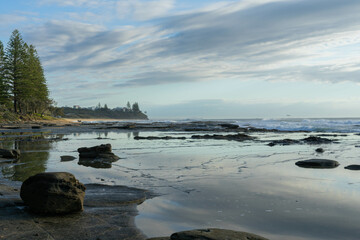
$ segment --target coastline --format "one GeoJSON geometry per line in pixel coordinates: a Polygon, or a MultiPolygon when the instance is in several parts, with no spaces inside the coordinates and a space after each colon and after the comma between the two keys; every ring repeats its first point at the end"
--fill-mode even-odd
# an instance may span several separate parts
{"type": "MultiPolygon", "coordinates": [[[[109,185],[123,185],[150,190],[161,195],[138,206],[133,204],[130,208],[118,205],[116,214],[131,216],[126,226],[120,225],[132,232],[126,239],[144,239],[161,235],[167,235],[184,227],[181,223],[186,222],[188,228],[218,227],[253,232],[272,239],[286,239],[284,235],[279,238],[284,222],[277,223],[285,216],[304,218],[303,226],[324,221],[323,212],[331,212],[333,216],[344,216],[339,212],[333,211],[333,191],[349,197],[349,202],[353,203],[353,195],[348,195],[354,190],[356,173],[344,169],[345,164],[354,164],[352,156],[356,156],[358,136],[354,133],[346,134],[323,134],[319,132],[293,131],[294,132],[239,127],[223,122],[196,121],[191,123],[181,122],[117,123],[96,123],[74,122],[78,119],[62,119],[57,126],[52,120],[46,123],[39,129],[33,129],[29,123],[20,129],[3,129],[3,141],[8,135],[10,144],[3,146],[17,146],[24,149],[24,158],[18,163],[10,163],[3,174],[7,174],[5,181],[0,181],[1,205],[0,234],[3,227],[14,230],[14,238],[7,236],[2,239],[22,239],[15,231],[18,226],[26,233],[38,234],[37,238],[26,239],[45,239],[46,233],[32,231],[40,228],[44,230],[50,228],[45,222],[52,222],[55,228],[50,231],[63,231],[63,223],[64,219],[70,222],[91,221],[101,218],[112,218],[109,212],[97,212],[97,218],[93,219],[85,212],[80,214],[85,218],[73,216],[56,220],[34,216],[16,215],[24,212],[24,207],[19,200],[17,183],[9,182],[12,171],[22,178],[25,170],[30,167],[29,158],[36,166],[44,164],[44,171],[66,171],[80,177],[85,184],[93,183],[109,185]],[[89,147],[110,142],[114,151],[121,159],[107,169],[96,169],[90,166],[79,165],[77,161],[67,162],[60,162],[60,155],[71,155],[78,158],[76,148],[85,146],[89,147]],[[333,170],[306,170],[296,167],[295,161],[313,158],[335,158],[341,159],[341,166],[333,170]],[[334,144],[308,143],[303,141],[312,135],[338,141],[334,144]],[[269,221],[274,221],[274,227],[278,224],[281,228],[263,229],[264,224],[256,222],[260,218],[269,221]],[[327,200],[313,198],[314,194],[322,190],[324,183],[330,190],[323,194],[327,200]],[[338,177],[345,188],[338,188],[329,183],[335,181],[334,177],[338,177]],[[172,209],[172,212],[155,212],[155,217],[151,209],[172,209]],[[309,216],[313,205],[318,207],[317,214],[309,216]],[[291,147],[286,145],[285,137],[294,140],[291,147]],[[255,139],[242,140],[241,132],[255,139]],[[320,154],[314,151],[320,146],[326,151],[320,154]],[[44,135],[44,139],[31,138],[32,133],[37,136],[44,135]],[[209,199],[215,204],[210,208],[215,211],[209,211],[209,199]],[[313,171],[319,172],[319,179],[313,177],[313,171]],[[209,225],[198,225],[208,218],[209,225]],[[348,173],[350,180],[339,178],[348,173]],[[220,189],[214,184],[213,179],[219,182],[220,189]],[[226,196],[216,200],[213,196],[226,196]],[[298,185],[299,178],[304,184],[298,185]],[[3,202],[12,198],[12,202],[3,202]],[[228,222],[232,217],[235,222],[228,222]],[[25,229],[24,224],[31,227],[25,229]],[[268,143],[274,143],[272,148],[268,143]],[[311,209],[307,213],[304,209],[311,209]],[[161,225],[161,230],[156,229],[161,225]]],[[[296,229],[292,229],[294,236],[300,238],[296,233],[303,227],[300,223],[296,229]]],[[[111,224],[97,225],[101,229],[112,229],[111,224]]],[[[343,205],[343,210],[347,211],[353,204],[343,205]]],[[[75,239],[80,239],[87,234],[83,232],[75,239]]],[[[103,240],[115,238],[98,236],[103,240]]],[[[336,230],[343,229],[343,225],[336,230]]],[[[66,239],[58,237],[52,239],[66,239]]]]}

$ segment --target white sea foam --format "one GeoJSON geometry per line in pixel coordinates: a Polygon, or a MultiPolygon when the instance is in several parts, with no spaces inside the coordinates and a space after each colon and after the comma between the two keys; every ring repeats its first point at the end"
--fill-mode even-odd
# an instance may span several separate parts
{"type": "Polygon", "coordinates": [[[285,131],[305,131],[328,132],[338,132],[343,133],[360,132],[360,119],[259,119],[255,120],[239,120],[235,122],[242,127],[249,126],[258,128],[271,129],[275,129],[285,131]]]}

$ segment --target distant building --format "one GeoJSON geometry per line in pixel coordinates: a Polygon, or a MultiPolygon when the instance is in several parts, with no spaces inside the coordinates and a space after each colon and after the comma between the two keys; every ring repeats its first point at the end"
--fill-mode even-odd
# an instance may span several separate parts
{"type": "Polygon", "coordinates": [[[74,105],[73,108],[76,109],[80,109],[81,108],[80,105],[74,105]]]}

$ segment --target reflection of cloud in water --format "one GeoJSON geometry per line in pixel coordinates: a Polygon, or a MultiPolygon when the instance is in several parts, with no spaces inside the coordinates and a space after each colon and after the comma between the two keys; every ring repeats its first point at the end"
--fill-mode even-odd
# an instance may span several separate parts
{"type": "Polygon", "coordinates": [[[315,181],[311,179],[301,179],[284,176],[281,180],[261,177],[249,179],[245,181],[236,181],[228,179],[206,179],[183,183],[199,190],[187,195],[179,193],[162,196],[146,202],[139,207],[140,215],[137,219],[137,224],[148,236],[156,236],[160,232],[165,234],[186,229],[213,227],[225,228],[253,232],[272,239],[357,239],[360,233],[358,226],[358,218],[360,211],[358,204],[360,193],[355,189],[345,192],[340,189],[333,189],[333,182],[323,181],[315,181]],[[157,231],[160,225],[163,231],[157,231]]]}

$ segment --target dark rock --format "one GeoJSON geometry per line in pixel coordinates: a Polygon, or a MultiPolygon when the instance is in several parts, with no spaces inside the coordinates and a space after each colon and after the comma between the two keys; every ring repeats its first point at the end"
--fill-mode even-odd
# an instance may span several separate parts
{"type": "Polygon", "coordinates": [[[33,129],[40,129],[42,127],[39,125],[35,125],[30,127],[33,129]]]}
{"type": "Polygon", "coordinates": [[[309,160],[299,161],[295,163],[297,166],[305,168],[315,168],[324,169],[331,168],[335,168],[340,165],[337,161],[324,159],[311,159],[309,160]]]}
{"type": "Polygon", "coordinates": [[[302,139],[303,142],[310,144],[324,144],[331,143],[334,141],[326,138],[325,138],[313,136],[310,136],[310,137],[302,139]]]}
{"type": "Polygon", "coordinates": [[[313,136],[312,136],[299,140],[294,140],[290,139],[276,140],[269,143],[268,146],[282,145],[283,146],[287,145],[300,144],[304,144],[302,143],[309,144],[327,144],[332,143],[335,141],[330,139],[313,136]]]}
{"type": "Polygon", "coordinates": [[[349,135],[345,134],[317,134],[317,136],[322,137],[346,137],[349,135]]]}
{"type": "Polygon", "coordinates": [[[282,146],[295,144],[299,144],[301,142],[297,140],[288,139],[284,139],[282,140],[276,140],[269,143],[268,146],[272,146],[270,147],[277,145],[282,145],[282,146]]]}
{"type": "Polygon", "coordinates": [[[106,154],[111,153],[112,149],[110,144],[102,144],[102,145],[91,147],[90,148],[86,147],[78,148],[78,150],[80,157],[92,158],[98,157],[99,154],[106,154]]]}
{"type": "Polygon", "coordinates": [[[229,230],[212,228],[213,229],[204,229],[194,230],[179,232],[172,234],[169,239],[165,237],[159,238],[151,238],[151,240],[167,240],[165,239],[172,240],[226,240],[267,240],[266,238],[253,234],[249,233],[229,230]]]}
{"type": "Polygon", "coordinates": [[[318,153],[324,153],[324,149],[322,148],[317,148],[315,151],[318,153]]]}
{"type": "Polygon", "coordinates": [[[353,164],[355,165],[350,165],[343,168],[350,170],[360,170],[360,165],[359,165],[353,164]]]}
{"type": "Polygon", "coordinates": [[[16,149],[9,150],[5,149],[0,149],[0,156],[3,158],[18,159],[20,156],[20,150],[16,149]]]}
{"type": "Polygon", "coordinates": [[[239,126],[235,124],[225,123],[224,124],[220,124],[221,127],[228,129],[238,129],[239,127],[239,126]]]}
{"type": "Polygon", "coordinates": [[[20,195],[25,204],[28,205],[32,212],[44,214],[62,214],[81,211],[83,210],[83,204],[85,193],[85,186],[76,179],[72,174],[64,172],[50,172],[48,173],[41,173],[33,176],[24,181],[21,187],[20,195]]]}
{"type": "Polygon", "coordinates": [[[205,134],[207,135],[194,135],[190,138],[195,139],[207,139],[224,140],[228,140],[241,141],[250,140],[254,140],[255,138],[248,135],[239,133],[240,134],[228,135],[216,135],[218,134],[211,135],[205,134]]]}
{"type": "Polygon", "coordinates": [[[87,147],[79,148],[78,150],[80,159],[93,159],[111,161],[115,161],[119,159],[121,159],[113,153],[112,154],[112,149],[110,144],[103,144],[101,145],[88,148],[87,147]]]}
{"type": "Polygon", "coordinates": [[[88,148],[84,147],[78,149],[79,155],[79,160],[78,164],[81,165],[96,168],[110,168],[112,167],[112,163],[116,161],[120,158],[110,151],[112,149],[110,144],[103,144],[101,145],[88,148]]]}
{"type": "Polygon", "coordinates": [[[74,156],[73,156],[63,155],[65,156],[61,156],[61,162],[63,162],[72,161],[76,159],[74,156]]]}
{"type": "Polygon", "coordinates": [[[146,137],[136,136],[133,138],[136,140],[186,140],[186,137],[176,137],[168,136],[162,137],[150,136],[146,137]]]}

